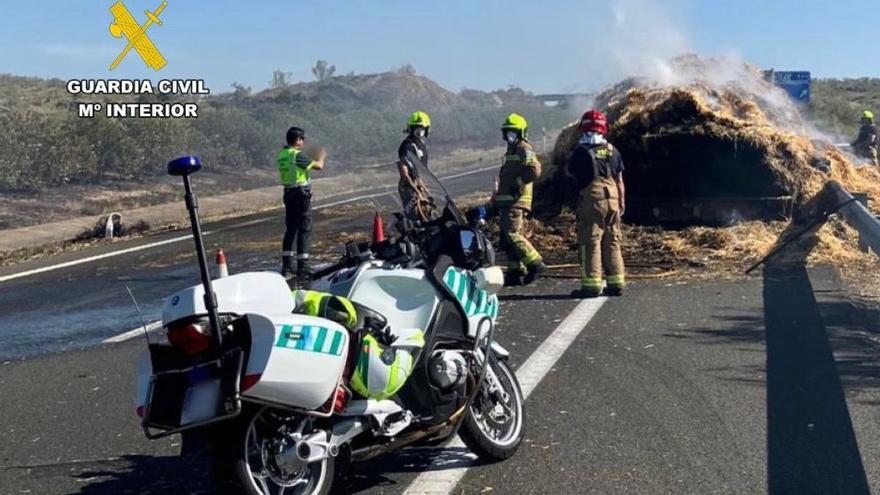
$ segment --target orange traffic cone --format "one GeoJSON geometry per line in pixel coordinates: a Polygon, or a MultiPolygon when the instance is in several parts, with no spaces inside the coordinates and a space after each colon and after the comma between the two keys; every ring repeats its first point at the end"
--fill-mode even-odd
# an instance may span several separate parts
{"type": "Polygon", "coordinates": [[[218,249],[216,253],[217,278],[221,278],[228,277],[229,273],[228,270],[227,261],[222,249],[218,249]]]}
{"type": "Polygon", "coordinates": [[[378,210],[377,212],[376,210],[373,221],[372,234],[372,240],[374,244],[382,242],[385,240],[383,222],[382,218],[378,210]]]}

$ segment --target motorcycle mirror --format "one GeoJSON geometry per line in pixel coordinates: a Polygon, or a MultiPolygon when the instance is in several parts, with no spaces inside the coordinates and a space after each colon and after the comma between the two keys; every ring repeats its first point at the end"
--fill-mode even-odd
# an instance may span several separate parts
{"type": "Polygon", "coordinates": [[[167,168],[168,174],[174,176],[186,176],[200,170],[201,166],[200,160],[198,156],[184,156],[173,160],[168,163],[167,168]]]}

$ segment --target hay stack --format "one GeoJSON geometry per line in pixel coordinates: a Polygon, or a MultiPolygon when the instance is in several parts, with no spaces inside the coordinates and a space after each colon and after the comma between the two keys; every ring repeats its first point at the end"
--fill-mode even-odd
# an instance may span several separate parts
{"type": "MultiPolygon", "coordinates": [[[[868,192],[873,198],[880,198],[880,174],[873,168],[857,168],[835,147],[812,140],[819,134],[803,121],[798,110],[779,89],[764,81],[758,70],[745,64],[690,56],[672,61],[674,80],[661,82],[638,79],[626,80],[597,96],[597,107],[606,112],[610,122],[609,139],[622,153],[627,166],[627,193],[634,198],[755,197],[793,196],[796,208],[804,209],[830,179],[836,179],[851,191],[868,192]],[[830,174],[818,170],[828,165],[830,174]]],[[[573,124],[562,132],[555,145],[551,164],[538,186],[536,212],[541,218],[556,216],[563,206],[572,206],[577,197],[562,169],[579,137],[577,126],[573,124]]]]}

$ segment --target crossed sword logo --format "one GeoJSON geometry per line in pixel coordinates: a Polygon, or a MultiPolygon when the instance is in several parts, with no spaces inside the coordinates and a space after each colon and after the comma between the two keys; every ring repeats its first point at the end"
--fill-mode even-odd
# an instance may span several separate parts
{"type": "Polygon", "coordinates": [[[114,21],[109,27],[111,35],[117,38],[124,36],[128,39],[127,45],[111,64],[110,70],[114,70],[122,61],[133,47],[147,65],[157,71],[165,66],[167,62],[146,34],[146,32],[154,23],[160,26],[164,25],[159,17],[169,2],[164,1],[154,12],[144,11],[148,19],[143,25],[139,24],[120,0],[111,7],[110,11],[114,17],[114,21]]]}

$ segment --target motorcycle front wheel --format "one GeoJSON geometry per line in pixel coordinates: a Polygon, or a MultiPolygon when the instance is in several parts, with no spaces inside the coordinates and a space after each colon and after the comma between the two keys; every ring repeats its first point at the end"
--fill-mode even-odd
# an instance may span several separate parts
{"type": "Polygon", "coordinates": [[[524,438],[524,398],[517,379],[507,362],[491,359],[489,365],[494,373],[486,375],[482,385],[465,416],[459,434],[465,445],[482,459],[491,462],[507,459],[515,453],[524,438]]]}
{"type": "Polygon", "coordinates": [[[330,493],[335,478],[333,457],[311,463],[291,462],[290,458],[282,459],[277,456],[285,441],[306,436],[315,432],[311,425],[311,419],[303,416],[294,417],[265,406],[240,418],[235,433],[229,432],[231,438],[221,454],[216,457],[215,472],[218,484],[223,493],[232,494],[263,495],[324,495],[330,493]]]}

